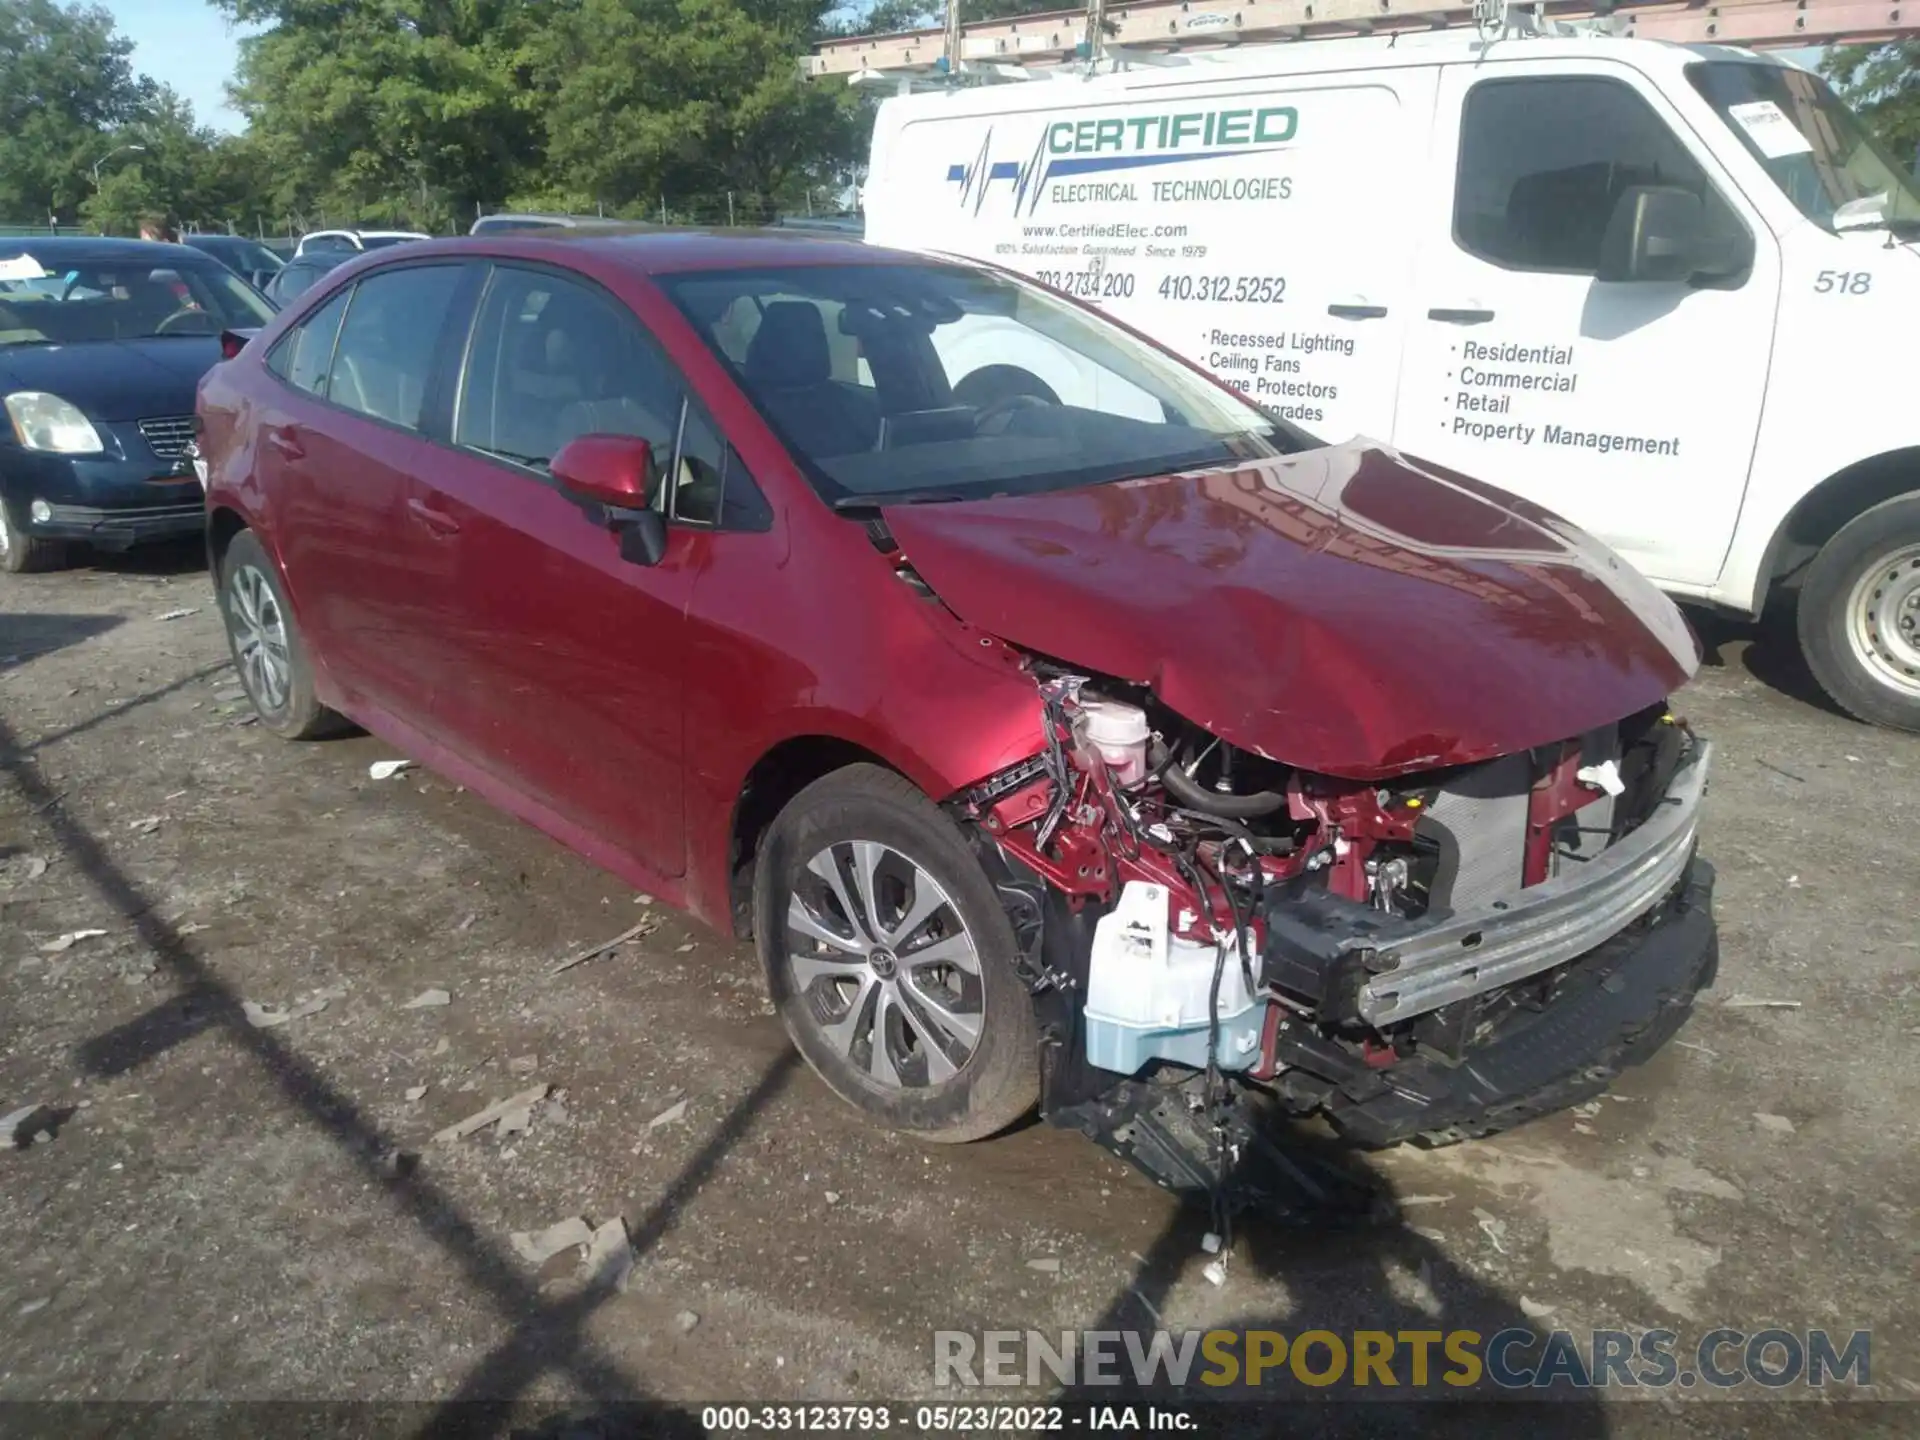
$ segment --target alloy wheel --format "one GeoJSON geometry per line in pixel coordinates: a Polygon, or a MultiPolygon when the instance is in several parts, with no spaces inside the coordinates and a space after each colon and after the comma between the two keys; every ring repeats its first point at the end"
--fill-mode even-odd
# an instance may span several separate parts
{"type": "Polygon", "coordinates": [[[287,707],[291,685],[291,656],[286,622],[275,593],[265,574],[255,565],[241,565],[234,570],[228,582],[228,623],[239,662],[242,682],[254,702],[264,711],[272,714],[287,707]]]}
{"type": "Polygon", "coordinates": [[[869,840],[837,842],[814,854],[794,882],[787,911],[785,957],[795,995],[825,1041],[873,1084],[895,1090],[937,1085],[955,1076],[978,1048],[986,1015],[979,952],[951,897],[925,867],[893,847],[869,840]]]}

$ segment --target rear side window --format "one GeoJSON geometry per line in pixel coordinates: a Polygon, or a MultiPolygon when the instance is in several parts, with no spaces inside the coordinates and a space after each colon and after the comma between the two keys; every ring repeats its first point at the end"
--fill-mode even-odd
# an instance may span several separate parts
{"type": "Polygon", "coordinates": [[[418,429],[426,388],[443,329],[461,278],[461,266],[415,266],[377,272],[356,283],[340,331],[328,377],[326,398],[347,409],[411,429],[418,429]]]}
{"type": "Polygon", "coordinates": [[[289,332],[275,347],[267,361],[268,368],[295,388],[314,395],[324,394],[327,376],[342,318],[346,310],[349,292],[344,289],[289,332]]]}
{"type": "Polygon", "coordinates": [[[1480,82],[1468,94],[1463,115],[1454,214],[1455,240],[1470,253],[1509,269],[1595,275],[1602,243],[1614,207],[1627,187],[1660,185],[1684,188],[1702,196],[1711,224],[1739,231],[1740,222],[1660,116],[1628,84],[1602,77],[1556,76],[1480,82]]]}

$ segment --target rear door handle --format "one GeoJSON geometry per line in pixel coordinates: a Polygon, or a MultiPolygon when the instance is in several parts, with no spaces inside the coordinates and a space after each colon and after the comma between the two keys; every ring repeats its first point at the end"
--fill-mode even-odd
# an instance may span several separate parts
{"type": "Polygon", "coordinates": [[[267,443],[284,457],[291,460],[304,459],[305,453],[292,427],[275,427],[267,430],[266,435],[267,443]]]}
{"type": "Polygon", "coordinates": [[[451,514],[437,509],[418,498],[410,497],[407,501],[407,510],[430,531],[438,535],[448,536],[459,533],[460,525],[451,514]]]}
{"type": "Polygon", "coordinates": [[[1492,310],[1472,309],[1432,308],[1427,313],[1429,319],[1454,324],[1481,324],[1491,322],[1496,317],[1492,310]]]}
{"type": "Polygon", "coordinates": [[[1336,318],[1351,320],[1362,320],[1384,318],[1388,313],[1387,307],[1374,305],[1333,303],[1327,306],[1327,313],[1336,318]]]}

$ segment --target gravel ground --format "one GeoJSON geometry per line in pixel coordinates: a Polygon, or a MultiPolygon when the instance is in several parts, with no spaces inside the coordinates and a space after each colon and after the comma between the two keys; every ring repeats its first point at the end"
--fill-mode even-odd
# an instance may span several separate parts
{"type": "MultiPolygon", "coordinates": [[[[368,765],[394,753],[374,738],[288,746],[248,723],[203,572],[167,551],[0,586],[0,1113],[39,1103],[54,1136],[0,1156],[0,1400],[504,1398],[555,1407],[612,1397],[793,1401],[929,1395],[933,1329],[1268,1325],[1284,1328],[1624,1327],[1873,1330],[1871,1406],[1794,1390],[1738,1411],[1744,1433],[1920,1431],[1914,1196],[1920,1185],[1920,930],[1920,740],[1859,727],[1824,708],[1753,633],[1701,619],[1715,654],[1679,705],[1720,747],[1704,847],[1720,869],[1721,978],[1679,1040],[1587,1114],[1558,1115],[1493,1141],[1364,1161],[1401,1200],[1401,1220],[1335,1236],[1244,1222],[1221,1287],[1202,1277],[1201,1221],[1084,1140],[1039,1126],[964,1149],[929,1148],[868,1129],[797,1063],[766,1003],[752,953],[656,906],[425,770],[371,780],[368,765]],[[574,1251],[535,1267],[510,1238],[570,1218],[624,1222],[635,1260],[626,1288],[579,1286],[574,1251]],[[546,1087],[520,1132],[434,1142],[435,1133],[496,1100],[546,1087]],[[645,919],[654,928],[635,942],[557,975],[554,964],[645,919]]],[[[1702,1433],[1733,1412],[1692,1392],[1564,1404],[1537,1423],[1547,1434],[1702,1433]]],[[[1381,1432],[1405,1406],[1335,1407],[1381,1432]]]]}

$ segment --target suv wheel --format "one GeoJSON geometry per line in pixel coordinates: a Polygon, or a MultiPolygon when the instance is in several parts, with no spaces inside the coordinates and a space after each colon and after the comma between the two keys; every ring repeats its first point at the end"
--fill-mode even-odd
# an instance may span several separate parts
{"type": "Polygon", "coordinates": [[[219,578],[221,608],[236,670],[263,726],[288,740],[314,739],[341,731],[346,722],[317,701],[308,654],[273,564],[253,533],[245,530],[233,538],[221,560],[219,578]]]}
{"type": "Polygon", "coordinates": [[[61,568],[66,563],[66,544],[59,540],[32,537],[24,526],[16,521],[14,505],[0,497],[0,572],[9,573],[41,572],[61,568]]]}
{"type": "Polygon", "coordinates": [[[834,1092],[880,1123],[933,1141],[962,1142],[993,1135],[1029,1111],[1038,1095],[1037,1033],[1030,996],[1013,971],[1014,935],[988,881],[952,821],[904,778],[878,767],[859,764],[836,772],[801,791],[768,828],[758,856],[754,894],[755,935],[773,999],[800,1053],[834,1092]]]}
{"type": "Polygon", "coordinates": [[[1809,567],[1798,605],[1797,622],[1801,646],[1815,678],[1836,703],[1861,720],[1901,730],[1920,731],[1920,493],[1888,500],[1855,518],[1826,543],[1809,567]]]}

